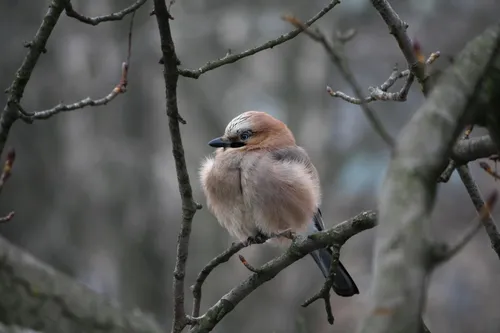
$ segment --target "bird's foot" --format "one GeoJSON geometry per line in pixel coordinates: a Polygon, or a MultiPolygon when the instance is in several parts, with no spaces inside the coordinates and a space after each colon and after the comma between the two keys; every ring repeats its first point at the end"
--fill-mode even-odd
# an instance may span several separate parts
{"type": "Polygon", "coordinates": [[[269,239],[269,237],[260,232],[259,232],[253,236],[248,237],[246,241],[246,244],[247,246],[257,244],[261,244],[265,242],[269,239]]]}

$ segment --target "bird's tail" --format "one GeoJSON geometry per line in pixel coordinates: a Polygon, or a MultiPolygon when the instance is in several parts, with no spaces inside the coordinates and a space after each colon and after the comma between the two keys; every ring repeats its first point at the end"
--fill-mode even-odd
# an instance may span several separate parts
{"type": "MultiPolygon", "coordinates": [[[[346,269],[339,260],[332,288],[337,295],[344,297],[350,297],[356,294],[359,294],[359,291],[354,281],[346,269]]],[[[328,248],[320,249],[312,252],[311,255],[322,272],[325,278],[328,277],[330,268],[332,261],[332,251],[328,248]]]]}

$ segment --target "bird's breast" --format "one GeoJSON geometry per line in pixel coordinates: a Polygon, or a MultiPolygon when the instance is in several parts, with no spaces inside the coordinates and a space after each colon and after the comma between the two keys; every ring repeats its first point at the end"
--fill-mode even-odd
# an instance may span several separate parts
{"type": "Polygon", "coordinates": [[[241,173],[240,160],[236,158],[230,159],[216,158],[213,162],[202,183],[204,183],[204,189],[209,209],[216,217],[221,225],[227,229],[232,235],[242,240],[254,235],[256,231],[255,225],[249,211],[245,205],[241,180],[241,173]]]}

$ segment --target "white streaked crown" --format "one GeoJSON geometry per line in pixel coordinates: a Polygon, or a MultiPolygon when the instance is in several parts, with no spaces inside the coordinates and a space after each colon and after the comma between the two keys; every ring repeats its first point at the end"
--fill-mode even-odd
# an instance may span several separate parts
{"type": "Polygon", "coordinates": [[[243,129],[247,129],[251,128],[251,123],[249,119],[252,115],[253,114],[245,112],[239,115],[230,121],[227,126],[225,130],[225,136],[229,137],[237,135],[238,131],[243,129]]]}

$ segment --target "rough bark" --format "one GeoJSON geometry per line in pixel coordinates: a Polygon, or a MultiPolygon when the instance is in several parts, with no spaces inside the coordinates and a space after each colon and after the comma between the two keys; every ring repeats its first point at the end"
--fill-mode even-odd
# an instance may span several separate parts
{"type": "MultiPolygon", "coordinates": [[[[137,311],[127,311],[67,276],[42,263],[27,253],[0,237],[0,320],[4,325],[15,326],[53,333],[82,332],[126,332],[159,333],[164,331],[152,318],[137,311]]],[[[22,332],[9,327],[6,332],[22,332]]],[[[5,328],[0,327],[0,332],[5,328]]]]}
{"type": "Polygon", "coordinates": [[[401,132],[390,163],[379,200],[379,225],[377,232],[374,259],[374,274],[372,286],[372,302],[360,328],[361,332],[415,333],[421,331],[421,315],[424,305],[427,279],[432,267],[431,256],[432,244],[427,237],[428,225],[434,204],[437,185],[436,180],[446,163],[454,143],[465,123],[471,116],[480,91],[484,97],[483,82],[489,70],[499,56],[498,52],[500,41],[500,24],[495,24],[469,43],[460,54],[453,66],[448,69],[432,91],[425,103],[401,132]]]}

